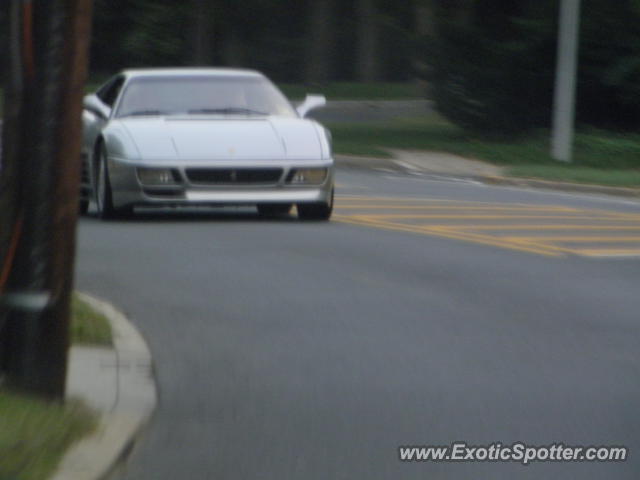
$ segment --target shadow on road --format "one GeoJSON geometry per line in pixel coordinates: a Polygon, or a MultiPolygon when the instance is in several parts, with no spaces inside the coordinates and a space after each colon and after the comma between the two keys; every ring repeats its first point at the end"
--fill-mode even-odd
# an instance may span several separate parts
{"type": "MultiPolygon", "coordinates": [[[[266,216],[258,214],[254,208],[204,207],[186,207],[184,208],[151,208],[137,209],[133,215],[125,217],[108,220],[109,223],[138,223],[187,222],[200,221],[223,222],[242,222],[293,223],[300,222],[294,212],[286,215],[266,216]]],[[[100,222],[96,212],[91,212],[81,217],[90,221],[100,222]]]]}

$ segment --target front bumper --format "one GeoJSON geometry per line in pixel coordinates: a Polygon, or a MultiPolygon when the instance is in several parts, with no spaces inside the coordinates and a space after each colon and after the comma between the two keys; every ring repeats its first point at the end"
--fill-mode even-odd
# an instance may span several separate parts
{"type": "Polygon", "coordinates": [[[115,158],[109,158],[108,167],[114,206],[118,208],[129,206],[142,205],[250,205],[262,203],[299,203],[330,202],[334,181],[334,163],[332,159],[317,161],[286,161],[216,162],[185,164],[150,163],[132,162],[115,158]],[[137,168],[155,168],[170,169],[176,173],[177,185],[143,185],[138,177],[137,168]],[[327,175],[323,183],[318,185],[293,185],[287,182],[293,169],[327,168],[327,175]],[[196,182],[188,173],[194,169],[198,170],[207,169],[233,174],[229,181],[196,182]],[[259,181],[244,180],[236,181],[231,179],[238,177],[242,178],[242,172],[260,170],[261,169],[280,169],[278,177],[259,181]]]}

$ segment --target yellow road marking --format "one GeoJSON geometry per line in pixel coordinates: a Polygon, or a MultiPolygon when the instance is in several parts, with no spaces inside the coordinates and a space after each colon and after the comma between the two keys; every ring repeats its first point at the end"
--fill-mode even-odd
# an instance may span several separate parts
{"type": "Polygon", "coordinates": [[[414,233],[429,234],[441,237],[454,239],[471,241],[482,244],[543,255],[550,256],[561,256],[556,251],[555,247],[550,249],[545,247],[539,248],[536,246],[530,247],[526,245],[513,242],[503,242],[495,237],[461,233],[452,231],[432,229],[428,227],[419,227],[408,225],[397,224],[380,222],[360,216],[344,216],[338,215],[333,217],[340,222],[358,225],[369,226],[388,230],[409,232],[414,233]]]}
{"type": "Polygon", "coordinates": [[[463,204],[467,203],[476,204],[496,204],[496,202],[482,202],[448,199],[444,199],[433,197],[385,197],[375,196],[353,195],[346,195],[342,194],[336,196],[337,199],[358,200],[371,200],[378,201],[401,202],[432,202],[437,201],[441,202],[463,204]]]}
{"type": "Polygon", "coordinates": [[[557,205],[508,204],[492,202],[479,202],[432,198],[402,198],[353,195],[338,197],[334,218],[340,222],[389,230],[436,236],[514,250],[557,257],[572,254],[588,256],[640,256],[640,248],[613,248],[617,244],[627,244],[640,243],[640,236],[616,236],[605,233],[617,231],[640,232],[640,214],[591,209],[586,209],[557,205]],[[559,231],[561,235],[507,235],[508,231],[559,231]],[[607,248],[572,248],[562,243],[577,243],[612,244],[607,248]],[[590,236],[563,232],[581,231],[597,231],[597,235],[590,236]],[[490,224],[467,223],[474,220],[503,220],[490,224]],[[535,224],[509,223],[546,220],[535,224]],[[431,223],[438,220],[444,220],[451,223],[431,223]],[[484,231],[492,233],[487,234],[479,233],[484,231]]]}
{"type": "Polygon", "coordinates": [[[580,255],[589,256],[640,256],[640,249],[577,249],[573,252],[580,255]]]}
{"type": "MultiPolygon", "coordinates": [[[[503,230],[604,230],[640,230],[640,226],[622,225],[573,225],[569,224],[557,225],[517,225],[501,224],[499,225],[456,225],[456,229],[469,230],[494,230],[498,231],[503,230]]],[[[446,227],[447,225],[439,225],[446,227]]]]}
{"type": "Polygon", "coordinates": [[[343,210],[352,209],[398,209],[403,210],[407,209],[434,210],[456,210],[505,211],[529,211],[574,212],[579,212],[579,210],[567,207],[519,207],[497,206],[473,206],[427,205],[380,205],[364,204],[348,205],[336,204],[334,208],[343,210]]]}
{"type": "MultiPolygon", "coordinates": [[[[430,203],[439,202],[449,204],[468,205],[486,205],[505,206],[506,204],[497,202],[491,202],[444,199],[432,197],[405,197],[401,198],[395,197],[378,197],[372,196],[352,195],[336,194],[335,199],[342,201],[346,200],[363,201],[392,202],[396,203],[399,202],[412,203],[419,202],[430,203]]],[[[519,206],[531,206],[531,204],[517,203],[512,203],[506,205],[519,206]]]]}
{"type": "MultiPolygon", "coordinates": [[[[513,243],[521,246],[525,246],[529,249],[533,248],[538,249],[567,253],[572,253],[572,249],[562,246],[546,243],[537,242],[530,238],[529,239],[515,240],[507,240],[507,243],[513,243]]],[[[488,236],[460,231],[454,227],[439,227],[441,228],[426,227],[424,231],[441,231],[451,233],[462,236],[462,235],[467,236],[468,239],[473,241],[474,237],[489,238],[496,242],[504,240],[504,238],[499,236],[488,236]]]]}
{"type": "MultiPolygon", "coordinates": [[[[532,212],[538,211],[551,213],[555,212],[560,213],[572,213],[572,215],[556,215],[552,216],[542,215],[516,215],[494,217],[478,216],[467,216],[455,214],[451,217],[467,219],[470,218],[566,218],[579,219],[617,221],[636,221],[640,222],[640,216],[606,215],[595,215],[588,210],[564,209],[560,207],[556,209],[538,209],[534,208],[526,209],[523,208],[513,209],[506,207],[469,207],[465,208],[457,207],[428,207],[416,205],[394,205],[390,206],[384,205],[335,205],[336,210],[369,210],[373,209],[378,210],[427,210],[431,209],[440,210],[462,210],[495,211],[532,212]]],[[[429,218],[449,218],[447,217],[438,217],[433,214],[417,215],[419,214],[401,214],[391,213],[389,214],[379,214],[378,217],[429,218]]]]}
{"type": "Polygon", "coordinates": [[[537,219],[574,219],[611,220],[604,218],[596,218],[585,215],[494,215],[476,214],[462,215],[432,214],[375,214],[370,216],[379,219],[395,218],[402,219],[512,219],[516,220],[537,219]]]}
{"type": "Polygon", "coordinates": [[[536,241],[567,242],[586,243],[590,242],[609,243],[613,243],[640,242],[640,237],[629,237],[611,236],[607,237],[599,236],[591,236],[593,237],[585,236],[580,237],[572,236],[530,236],[526,237],[518,236],[500,236],[501,239],[517,241],[521,241],[522,240],[527,241],[531,240],[536,241]]]}

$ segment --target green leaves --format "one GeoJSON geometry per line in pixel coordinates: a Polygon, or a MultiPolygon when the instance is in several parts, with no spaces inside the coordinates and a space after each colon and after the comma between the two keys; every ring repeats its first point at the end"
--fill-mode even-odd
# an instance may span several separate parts
{"type": "MultiPolygon", "coordinates": [[[[430,39],[425,57],[431,68],[430,78],[438,110],[459,125],[469,130],[494,135],[514,135],[548,124],[550,120],[555,70],[558,4],[550,0],[535,1],[519,0],[511,3],[511,14],[490,15],[489,2],[440,6],[436,19],[437,35],[430,39]]],[[[640,14],[637,0],[611,2],[604,0],[583,0],[580,39],[580,55],[577,102],[579,121],[601,126],[632,128],[640,125],[640,14]]]]}

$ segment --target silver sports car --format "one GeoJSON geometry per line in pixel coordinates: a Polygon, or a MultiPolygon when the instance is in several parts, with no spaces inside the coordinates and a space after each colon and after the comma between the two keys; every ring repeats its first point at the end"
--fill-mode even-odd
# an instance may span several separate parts
{"type": "Polygon", "coordinates": [[[136,205],[256,205],[261,215],[287,214],[295,203],[300,218],[326,220],[331,216],[333,205],[334,179],[330,132],[316,122],[304,118],[309,111],[325,104],[324,96],[309,95],[295,110],[279,90],[263,75],[255,71],[234,69],[147,69],[124,71],[110,79],[93,94],[85,96],[83,118],[83,176],[81,209],[86,211],[90,197],[95,199],[99,216],[104,219],[130,213],[136,205]]]}

